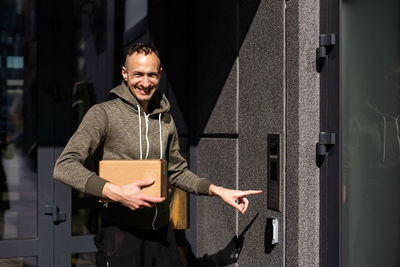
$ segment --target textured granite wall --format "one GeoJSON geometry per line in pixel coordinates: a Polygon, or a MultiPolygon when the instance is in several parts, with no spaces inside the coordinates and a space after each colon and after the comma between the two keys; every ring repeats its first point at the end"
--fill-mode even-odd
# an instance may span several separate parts
{"type": "Polygon", "coordinates": [[[319,125],[319,76],[315,68],[315,53],[319,43],[319,0],[291,0],[287,4],[286,34],[287,42],[286,56],[287,63],[287,149],[286,218],[287,239],[286,244],[286,266],[319,266],[319,170],[316,165],[315,158],[315,145],[318,141],[319,125]]]}
{"type": "MultiPolygon", "coordinates": [[[[210,254],[214,254],[219,250],[223,249],[236,234],[236,219],[235,210],[228,205],[224,205],[222,200],[219,198],[204,197],[199,201],[197,209],[199,215],[197,219],[198,227],[198,255],[210,254]]],[[[237,146],[237,140],[229,139],[203,138],[200,142],[198,148],[198,173],[208,178],[212,183],[229,188],[235,187],[236,181],[236,168],[237,160],[236,156],[237,146]]]]}
{"type": "Polygon", "coordinates": [[[239,52],[203,132],[198,146],[197,165],[197,173],[216,183],[230,188],[249,189],[261,189],[265,192],[261,195],[249,197],[250,203],[249,209],[244,215],[238,214],[231,208],[218,199],[198,198],[197,205],[197,256],[215,253],[225,247],[235,234],[240,234],[257,214],[259,215],[245,235],[244,245],[238,261],[238,266],[284,266],[284,194],[285,160],[283,155],[281,162],[281,212],[267,210],[267,134],[278,133],[282,136],[281,152],[284,156],[285,124],[284,48],[284,1],[260,1],[255,13],[248,12],[244,3],[238,0],[236,17],[239,52]],[[264,250],[266,217],[277,217],[280,223],[279,234],[279,244],[267,255],[264,250]],[[246,24],[250,14],[253,20],[249,28],[246,24]],[[239,38],[244,35],[242,42],[239,38]]]}
{"type": "Polygon", "coordinates": [[[319,228],[319,172],[315,164],[315,144],[318,138],[319,126],[319,78],[315,68],[315,50],[318,46],[319,24],[319,2],[315,0],[265,1],[258,2],[257,11],[253,14],[250,27],[243,26],[244,17],[252,13],[245,11],[245,3],[238,1],[236,15],[239,54],[233,64],[205,127],[200,135],[200,141],[197,147],[197,173],[217,184],[231,188],[248,189],[262,189],[264,193],[258,196],[251,196],[249,209],[244,216],[237,213],[219,199],[202,197],[197,199],[197,256],[213,254],[224,248],[234,235],[240,234],[257,214],[259,215],[245,235],[244,245],[237,266],[318,266],[319,228]],[[267,137],[269,133],[280,134],[281,138],[281,169],[280,212],[267,209],[267,137]],[[265,243],[266,221],[270,216],[279,220],[279,243],[269,253],[265,253],[265,243]],[[241,42],[239,36],[245,36],[241,42]]]}
{"type": "MultiPolygon", "coordinates": [[[[202,137],[197,148],[197,174],[202,177],[207,177],[212,183],[229,188],[237,188],[238,140],[236,136],[238,132],[237,108],[237,64],[235,63],[222,90],[204,131],[204,135],[210,134],[210,137],[202,137]],[[222,137],[227,134],[232,134],[232,138],[222,137]]],[[[225,204],[218,198],[213,198],[201,197],[197,199],[197,256],[212,255],[226,247],[231,239],[237,234],[237,216],[235,210],[231,207],[225,204]]]]}
{"type": "Polygon", "coordinates": [[[284,205],[284,191],[285,169],[284,161],[285,141],[284,135],[285,127],[284,117],[285,107],[284,64],[284,1],[261,1],[251,27],[240,50],[239,61],[239,166],[239,184],[241,189],[259,188],[264,191],[263,195],[251,198],[251,208],[247,214],[239,217],[239,230],[241,231],[258,212],[259,216],[247,234],[244,247],[239,262],[239,266],[283,266],[284,260],[284,205]],[[280,165],[281,173],[281,194],[280,201],[281,211],[277,212],[267,209],[267,134],[281,134],[281,144],[280,151],[282,156],[280,165]],[[279,243],[268,255],[264,251],[266,219],[269,217],[277,218],[279,222],[279,243]]]}
{"type": "Polygon", "coordinates": [[[213,109],[210,117],[207,122],[206,126],[203,133],[208,134],[217,134],[221,133],[238,134],[238,100],[238,92],[237,88],[238,84],[238,60],[236,60],[233,65],[220,94],[216,104],[213,109]]]}

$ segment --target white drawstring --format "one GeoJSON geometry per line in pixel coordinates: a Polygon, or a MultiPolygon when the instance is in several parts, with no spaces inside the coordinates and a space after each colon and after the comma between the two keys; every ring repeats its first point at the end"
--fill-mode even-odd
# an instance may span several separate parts
{"type": "Polygon", "coordinates": [[[140,107],[141,106],[137,105],[138,109],[139,123],[139,133],[140,149],[140,160],[142,160],[143,159],[142,154],[142,146],[141,131],[141,120],[140,107]]]}
{"type": "Polygon", "coordinates": [[[149,146],[148,131],[148,117],[149,115],[144,114],[145,118],[146,128],[146,136],[145,134],[147,147],[146,150],[146,155],[145,159],[149,158],[148,157],[149,151],[149,146]]]}
{"type": "Polygon", "coordinates": [[[161,119],[161,112],[159,115],[159,124],[160,140],[160,159],[163,159],[162,140],[162,134],[161,119]]]}
{"type": "Polygon", "coordinates": [[[155,204],[155,214],[153,219],[152,226],[153,230],[156,230],[155,226],[155,222],[158,214],[158,211],[157,204],[155,204]]]}
{"type": "MultiPolygon", "coordinates": [[[[148,132],[149,128],[148,123],[149,125],[148,117],[151,115],[144,114],[146,127],[146,136],[145,134],[147,146],[145,159],[147,159],[148,158],[150,145],[148,137],[148,132]]],[[[139,132],[140,152],[140,160],[144,159],[143,158],[142,145],[141,126],[141,120],[140,107],[141,106],[137,105],[139,114],[139,132]]],[[[159,113],[159,123],[160,149],[160,159],[163,159],[163,153],[162,134],[162,126],[161,119],[162,113],[159,113]]]]}
{"type": "MultiPolygon", "coordinates": [[[[147,159],[149,154],[149,149],[150,145],[148,137],[149,123],[148,118],[151,114],[148,115],[144,113],[146,128],[146,136],[145,134],[147,146],[145,159],[147,159]]],[[[141,120],[140,107],[141,106],[137,105],[139,118],[139,132],[140,152],[140,160],[144,159],[143,158],[142,153],[142,146],[141,127],[141,120]]],[[[163,159],[163,155],[162,138],[162,129],[161,118],[162,114],[160,112],[159,115],[159,123],[160,143],[160,159],[163,159]]],[[[153,230],[156,230],[155,226],[155,222],[157,218],[158,214],[158,213],[157,203],[155,206],[155,212],[154,217],[152,222],[152,226],[153,230]]]]}

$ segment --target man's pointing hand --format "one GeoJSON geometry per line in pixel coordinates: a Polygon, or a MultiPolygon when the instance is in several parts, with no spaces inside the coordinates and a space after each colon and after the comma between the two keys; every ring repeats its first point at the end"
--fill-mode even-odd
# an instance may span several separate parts
{"type": "Polygon", "coordinates": [[[238,190],[233,190],[213,185],[211,185],[209,189],[209,195],[211,196],[215,195],[221,197],[225,202],[229,204],[235,208],[240,212],[244,214],[247,209],[249,204],[249,200],[247,198],[248,194],[249,195],[259,194],[263,192],[260,190],[248,190],[244,191],[238,190]]]}

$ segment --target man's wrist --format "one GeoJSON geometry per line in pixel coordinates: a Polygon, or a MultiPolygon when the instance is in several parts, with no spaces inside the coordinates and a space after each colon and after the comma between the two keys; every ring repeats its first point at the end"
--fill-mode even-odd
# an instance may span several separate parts
{"type": "Polygon", "coordinates": [[[107,182],[106,184],[105,182],[102,192],[102,197],[115,201],[117,201],[117,195],[115,191],[115,185],[114,185],[109,182],[107,182]]]}
{"type": "Polygon", "coordinates": [[[102,191],[102,197],[105,198],[110,198],[108,197],[109,195],[109,189],[110,191],[109,186],[110,183],[108,182],[104,184],[102,191]]]}
{"type": "Polygon", "coordinates": [[[220,196],[220,194],[222,187],[214,185],[215,184],[211,184],[209,188],[209,195],[212,196],[220,196]]]}

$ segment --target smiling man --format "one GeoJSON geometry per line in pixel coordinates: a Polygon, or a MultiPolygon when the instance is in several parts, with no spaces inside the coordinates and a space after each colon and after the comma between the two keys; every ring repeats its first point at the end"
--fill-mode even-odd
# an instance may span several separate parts
{"type": "Polygon", "coordinates": [[[125,66],[122,67],[122,75],[132,93],[133,93],[144,109],[147,114],[147,108],[150,100],[158,88],[161,76],[162,69],[160,65],[160,61],[156,52],[151,49],[146,49],[145,50],[143,46],[143,52],[141,53],[136,52],[134,48],[128,51],[128,57],[127,55],[125,66]]]}
{"type": "Polygon", "coordinates": [[[169,203],[163,198],[149,197],[140,190],[153,184],[155,180],[146,180],[123,186],[113,184],[84,167],[85,161],[97,151],[101,150],[102,160],[164,159],[168,161],[168,180],[174,185],[188,192],[199,195],[218,196],[243,214],[246,210],[249,203],[246,196],[261,193],[261,191],[250,190],[244,191],[228,189],[211,184],[207,179],[198,177],[189,170],[186,160],[180,155],[177,131],[173,119],[169,113],[170,105],[166,97],[157,90],[160,82],[162,69],[157,51],[148,44],[137,44],[128,49],[125,65],[122,69],[123,83],[110,91],[115,99],[93,106],[87,113],[79,127],[66,146],[56,163],[54,171],[55,179],[84,192],[100,197],[107,198],[113,201],[102,208],[102,229],[96,237],[96,243],[99,249],[96,258],[98,266],[181,266],[175,241],[169,221],[169,203]]]}

